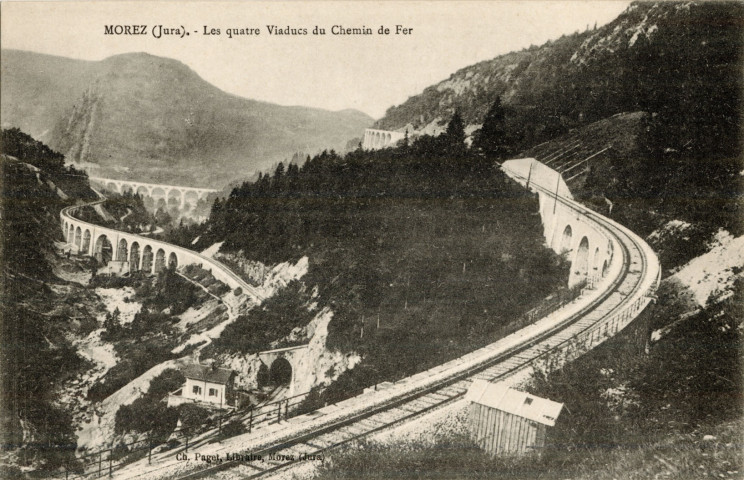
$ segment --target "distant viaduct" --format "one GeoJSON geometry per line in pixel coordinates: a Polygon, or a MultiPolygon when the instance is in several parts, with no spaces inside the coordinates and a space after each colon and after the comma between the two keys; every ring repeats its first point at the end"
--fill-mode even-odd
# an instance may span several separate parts
{"type": "Polygon", "coordinates": [[[404,138],[405,134],[400,132],[371,129],[366,129],[363,136],[362,148],[369,150],[375,150],[395,146],[396,143],[404,138]]]}
{"type": "Polygon", "coordinates": [[[166,204],[172,199],[176,200],[182,209],[188,201],[193,208],[199,200],[207,197],[209,193],[217,192],[217,190],[205,188],[200,188],[159,184],[153,184],[123,180],[119,180],[97,177],[89,177],[90,182],[100,185],[112,191],[122,194],[126,192],[134,193],[152,198],[156,202],[160,199],[165,200],[166,204]]]}

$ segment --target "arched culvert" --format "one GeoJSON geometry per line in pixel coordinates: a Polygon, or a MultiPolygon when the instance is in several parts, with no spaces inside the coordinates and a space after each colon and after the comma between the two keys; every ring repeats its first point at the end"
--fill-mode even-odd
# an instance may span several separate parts
{"type": "Polygon", "coordinates": [[[290,385],[292,378],[292,367],[288,360],[284,358],[277,358],[272,364],[270,368],[270,383],[276,385],[290,385]]]}

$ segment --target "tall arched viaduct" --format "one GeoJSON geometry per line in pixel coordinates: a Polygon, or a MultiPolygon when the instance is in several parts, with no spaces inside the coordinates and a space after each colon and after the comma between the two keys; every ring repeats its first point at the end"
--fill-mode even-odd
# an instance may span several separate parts
{"type": "MultiPolygon", "coordinates": [[[[234,290],[239,288],[258,302],[264,300],[251,286],[218,261],[187,249],[161,241],[134,234],[103,227],[77,219],[72,215],[80,206],[64,208],[60,214],[61,225],[65,241],[71,245],[74,253],[95,257],[100,262],[106,264],[111,261],[122,262],[123,271],[156,273],[169,266],[179,266],[193,264],[200,265],[211,272],[214,277],[234,290]]],[[[106,201],[101,200],[90,205],[106,201]]]]}
{"type": "Polygon", "coordinates": [[[369,150],[375,150],[393,146],[405,137],[405,133],[390,131],[371,129],[366,129],[363,136],[362,148],[369,150]]]}
{"type": "Polygon", "coordinates": [[[198,201],[204,198],[210,193],[218,191],[214,189],[158,184],[153,184],[123,180],[110,179],[98,177],[88,177],[91,182],[102,186],[112,191],[122,194],[126,192],[135,193],[152,198],[157,203],[161,198],[167,203],[171,200],[177,201],[182,210],[188,201],[193,207],[198,201]]]}
{"type": "Polygon", "coordinates": [[[571,267],[568,282],[570,288],[584,283],[591,287],[606,276],[614,255],[614,245],[604,229],[566,204],[558,201],[554,194],[569,199],[573,198],[565,182],[559,173],[534,159],[520,159],[504,162],[501,169],[516,181],[538,193],[540,212],[544,230],[544,236],[549,247],[570,261],[571,267]],[[554,195],[549,195],[535,187],[541,187],[554,195]]]}

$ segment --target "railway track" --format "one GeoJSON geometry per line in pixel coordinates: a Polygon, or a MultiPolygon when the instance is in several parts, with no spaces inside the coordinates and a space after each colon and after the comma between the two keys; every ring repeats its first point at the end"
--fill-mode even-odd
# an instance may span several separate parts
{"type": "MultiPolygon", "coordinates": [[[[648,246],[628,229],[569,199],[557,196],[536,184],[531,187],[567,206],[600,227],[616,247],[618,266],[615,274],[600,284],[598,289],[581,296],[575,303],[565,306],[561,311],[503,339],[460,358],[395,383],[396,394],[386,395],[385,391],[380,392],[382,400],[370,396],[370,404],[345,406],[344,402],[333,408],[339,412],[317,414],[321,417],[302,423],[297,430],[284,435],[280,432],[267,433],[266,438],[253,443],[254,448],[238,452],[249,458],[261,457],[262,461],[226,460],[213,464],[192,465],[184,469],[168,463],[147,468],[142,465],[120,471],[116,476],[122,478],[254,478],[265,477],[292,466],[305,457],[321,456],[330,450],[356,440],[415,419],[427,413],[459,401],[464,395],[475,378],[493,381],[508,380],[522,374],[537,365],[558,361],[569,361],[608,338],[629,323],[648,303],[650,293],[658,286],[659,272],[658,262],[648,246]]],[[[70,207],[62,211],[62,218],[70,217],[78,207],[70,207]]],[[[94,205],[106,199],[89,204],[94,205]]]]}
{"type": "MultiPolygon", "coordinates": [[[[255,299],[257,303],[263,302],[265,299],[255,288],[247,283],[223,264],[216,259],[207,257],[198,252],[140,235],[126,232],[121,232],[134,239],[138,240],[143,245],[148,244],[166,245],[178,251],[186,252],[191,256],[196,258],[207,268],[214,268],[221,271],[245,292],[255,299]]],[[[84,225],[92,231],[107,234],[114,238],[117,231],[113,229],[99,226],[92,223],[75,218],[74,213],[80,209],[86,207],[93,207],[103,203],[108,199],[96,190],[94,190],[101,198],[98,200],[81,205],[72,206],[64,208],[60,213],[60,216],[63,226],[65,221],[74,222],[79,225],[84,225]]],[[[115,252],[117,247],[112,245],[115,252]]],[[[91,238],[92,243],[95,238],[91,238]]]]}
{"type": "MultiPolygon", "coordinates": [[[[480,350],[492,350],[494,354],[485,361],[394,400],[365,410],[338,421],[325,424],[292,438],[244,454],[261,457],[262,461],[227,461],[176,476],[180,479],[213,478],[255,478],[266,477],[290,467],[305,458],[313,459],[345,444],[415,419],[427,413],[454,403],[463,397],[474,379],[493,381],[507,380],[543,362],[572,360],[616,333],[631,321],[648,303],[651,292],[658,286],[659,274],[658,261],[645,243],[628,229],[571,200],[558,197],[557,201],[564,203],[600,226],[619,248],[621,265],[619,274],[589,303],[571,314],[565,319],[516,345],[504,346],[499,341],[480,350]]],[[[552,193],[538,186],[532,187],[554,197],[552,193]]]]}

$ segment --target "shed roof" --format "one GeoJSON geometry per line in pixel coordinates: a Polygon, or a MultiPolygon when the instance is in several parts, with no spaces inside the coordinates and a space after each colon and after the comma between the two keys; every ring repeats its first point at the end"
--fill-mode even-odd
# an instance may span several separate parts
{"type": "Polygon", "coordinates": [[[209,365],[193,364],[187,364],[180,369],[186,378],[220,384],[228,384],[234,373],[232,369],[226,369],[215,367],[209,365]]]}
{"type": "Polygon", "coordinates": [[[475,379],[464,399],[479,404],[538,422],[553,427],[563,407],[563,403],[559,403],[510,388],[503,382],[493,383],[480,379],[475,379]]]}

